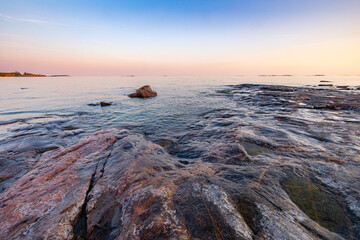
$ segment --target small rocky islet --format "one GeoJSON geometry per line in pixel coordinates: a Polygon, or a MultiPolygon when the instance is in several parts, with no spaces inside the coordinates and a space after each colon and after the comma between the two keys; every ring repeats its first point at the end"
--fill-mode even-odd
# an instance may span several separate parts
{"type": "Polygon", "coordinates": [[[186,127],[184,131],[168,131],[168,137],[145,136],[134,129],[107,128],[82,136],[84,130],[75,126],[78,121],[56,120],[47,123],[31,120],[17,120],[0,123],[0,127],[29,122],[29,127],[15,137],[0,140],[0,239],[360,239],[360,130],[360,94],[357,90],[241,84],[220,89],[208,94],[213,97],[226,99],[230,107],[199,113],[195,122],[186,127]],[[68,135],[52,135],[51,131],[57,130],[68,135]]]}

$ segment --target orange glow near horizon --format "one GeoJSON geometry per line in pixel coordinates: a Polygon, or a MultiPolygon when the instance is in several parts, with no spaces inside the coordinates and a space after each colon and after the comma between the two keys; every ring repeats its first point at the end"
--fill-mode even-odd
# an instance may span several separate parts
{"type": "MultiPolygon", "coordinates": [[[[360,75],[360,19],[357,8],[360,12],[360,4],[337,7],[333,2],[333,8],[323,12],[304,10],[306,6],[313,7],[305,1],[302,12],[295,7],[284,1],[283,12],[273,13],[276,9],[269,4],[261,14],[257,12],[258,7],[255,3],[251,6],[238,6],[234,3],[234,8],[219,10],[209,8],[207,15],[201,16],[201,6],[192,16],[187,16],[185,11],[170,9],[176,17],[171,16],[168,12],[160,13],[157,9],[149,10],[130,9],[122,15],[117,13],[121,8],[108,11],[115,14],[112,20],[105,16],[92,18],[98,14],[98,9],[87,9],[70,16],[56,15],[50,20],[40,18],[41,12],[34,16],[13,16],[11,12],[0,12],[0,71],[5,72],[11,71],[32,72],[47,74],[94,75],[219,75],[243,75],[276,74],[307,75],[315,74],[336,75],[360,75]],[[244,17],[238,17],[238,11],[245,11],[246,7],[253,11],[244,17]],[[154,16],[152,11],[158,12],[160,17],[154,16]],[[293,11],[286,15],[284,10],[293,11]]],[[[79,3],[73,10],[82,8],[79,3]]]]}

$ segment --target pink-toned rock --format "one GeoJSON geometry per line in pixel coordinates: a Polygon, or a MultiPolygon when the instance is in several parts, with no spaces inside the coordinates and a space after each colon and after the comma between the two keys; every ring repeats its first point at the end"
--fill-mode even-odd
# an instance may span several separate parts
{"type": "Polygon", "coordinates": [[[33,169],[11,185],[0,197],[0,239],[141,239],[145,240],[156,239],[194,239],[202,235],[208,240],[218,234],[211,224],[205,205],[205,201],[211,204],[206,208],[213,213],[215,219],[228,239],[251,239],[252,233],[222,188],[213,185],[197,183],[199,176],[213,175],[215,173],[208,166],[200,163],[183,170],[178,168],[178,160],[165,153],[162,147],[126,130],[111,129],[98,132],[75,145],[65,149],[46,153],[36,164],[33,169]],[[226,213],[230,220],[241,226],[232,231],[235,226],[229,225],[231,221],[222,223],[218,216],[226,213]],[[196,192],[185,197],[181,189],[191,189],[187,193],[196,192]],[[225,203],[223,208],[216,208],[218,200],[225,203]],[[201,210],[194,215],[194,207],[201,210]],[[182,214],[191,215],[185,219],[182,214]],[[195,225],[192,219],[196,219],[195,225]]]}
{"type": "Polygon", "coordinates": [[[170,195],[174,195],[174,184],[156,175],[162,175],[165,170],[175,169],[175,166],[166,159],[168,157],[160,146],[148,142],[126,130],[109,129],[100,131],[71,147],[45,154],[28,173],[12,184],[5,192],[0,195],[0,239],[77,239],[81,238],[96,239],[110,238],[123,239],[153,239],[157,236],[163,235],[176,239],[188,239],[188,233],[183,222],[178,221],[170,195]]]}
{"type": "Polygon", "coordinates": [[[185,223],[178,218],[172,198],[176,189],[174,182],[166,177],[165,173],[169,171],[174,173],[178,170],[160,146],[146,141],[142,138],[136,135],[124,135],[125,137],[115,143],[113,152],[108,160],[104,171],[104,175],[97,183],[89,194],[87,210],[87,231],[89,239],[101,239],[107,236],[111,239],[157,239],[162,237],[162,239],[189,239],[189,235],[185,223]]]}
{"type": "Polygon", "coordinates": [[[131,239],[138,240],[167,239],[262,239],[269,236],[280,239],[310,239],[302,236],[313,236],[324,239],[342,239],[337,235],[330,232],[315,223],[297,209],[283,190],[279,191],[279,171],[267,172],[268,167],[262,164],[250,165],[251,161],[244,148],[235,143],[228,146],[218,145],[214,148],[209,148],[209,154],[203,157],[207,162],[199,160],[190,164],[180,164],[183,160],[166,153],[162,147],[126,130],[110,129],[100,131],[71,147],[44,153],[31,170],[9,186],[0,196],[0,239],[131,239]]]}
{"type": "Polygon", "coordinates": [[[128,95],[130,98],[136,98],[134,97],[142,98],[146,98],[153,97],[157,96],[157,93],[151,89],[152,88],[148,85],[146,85],[142,87],[137,90],[136,93],[135,93],[128,95]]]}
{"type": "Polygon", "coordinates": [[[101,131],[73,146],[69,148],[53,152],[51,156],[39,160],[32,170],[31,170],[8,188],[4,193],[0,195],[0,239],[71,239],[74,237],[73,230],[73,224],[78,218],[85,200],[85,197],[92,181],[94,173],[103,166],[100,165],[101,159],[105,159],[108,147],[112,145],[115,140],[112,129],[106,131],[101,131]]]}

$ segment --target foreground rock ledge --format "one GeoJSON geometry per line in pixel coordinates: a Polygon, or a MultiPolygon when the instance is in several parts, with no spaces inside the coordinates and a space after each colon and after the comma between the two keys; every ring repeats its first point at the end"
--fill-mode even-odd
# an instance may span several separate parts
{"type": "Polygon", "coordinates": [[[11,185],[0,196],[0,239],[254,239],[342,239],[340,236],[323,228],[309,218],[296,207],[274,179],[278,179],[279,173],[269,174],[269,179],[273,178],[271,184],[258,184],[256,174],[261,174],[262,166],[253,166],[247,169],[244,165],[235,169],[245,169],[240,185],[226,179],[238,177],[235,173],[227,176],[234,167],[221,162],[213,163],[216,159],[212,157],[212,162],[199,161],[192,165],[184,165],[176,158],[165,153],[163,148],[142,138],[126,130],[108,129],[98,132],[71,147],[49,152],[43,155],[31,170],[11,185]]]}
{"type": "Polygon", "coordinates": [[[157,93],[151,89],[152,88],[148,85],[145,85],[137,90],[136,92],[129,95],[127,95],[131,98],[146,98],[153,97],[157,96],[157,93]]]}

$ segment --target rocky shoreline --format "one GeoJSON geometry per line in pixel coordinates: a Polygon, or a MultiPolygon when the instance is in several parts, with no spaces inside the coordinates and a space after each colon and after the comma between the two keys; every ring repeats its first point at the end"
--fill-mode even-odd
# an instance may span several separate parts
{"type": "MultiPolygon", "coordinates": [[[[0,239],[226,239],[358,239],[360,235],[360,209],[359,174],[360,168],[359,149],[360,98],[358,93],[341,90],[241,84],[215,91],[211,96],[227,99],[229,107],[199,114],[197,122],[188,126],[188,131],[169,133],[168,139],[147,136],[131,130],[116,128],[104,129],[78,139],[70,144],[63,141],[63,137],[20,135],[9,140],[0,140],[0,171],[2,192],[0,196],[0,239]]],[[[60,132],[77,132],[64,121],[58,121],[50,126],[59,126],[60,132]]],[[[17,124],[10,121],[1,125],[17,124]]],[[[28,131],[35,131],[34,124],[28,131]]]]}
{"type": "MultiPolygon", "coordinates": [[[[210,239],[253,239],[254,231],[259,231],[266,235],[270,233],[280,237],[296,237],[300,239],[312,238],[320,236],[327,239],[341,239],[341,237],[321,227],[298,210],[281,188],[280,180],[287,177],[284,173],[277,176],[276,170],[267,181],[272,181],[271,186],[267,186],[260,182],[249,179],[237,187],[235,183],[240,180],[237,174],[228,175],[232,168],[205,162],[199,162],[193,165],[182,164],[178,159],[166,154],[163,148],[125,130],[110,129],[98,132],[75,145],[61,150],[54,150],[42,156],[32,169],[18,180],[0,196],[1,205],[0,210],[1,217],[0,234],[5,239],[34,239],[38,238],[55,239],[72,239],[76,238],[99,239],[189,239],[193,238],[210,239]],[[284,231],[282,224],[292,231],[284,231]]],[[[252,176],[257,180],[262,167],[254,167],[245,171],[248,177],[252,176]]],[[[240,165],[249,160],[244,157],[239,157],[238,161],[240,165]]]]}

